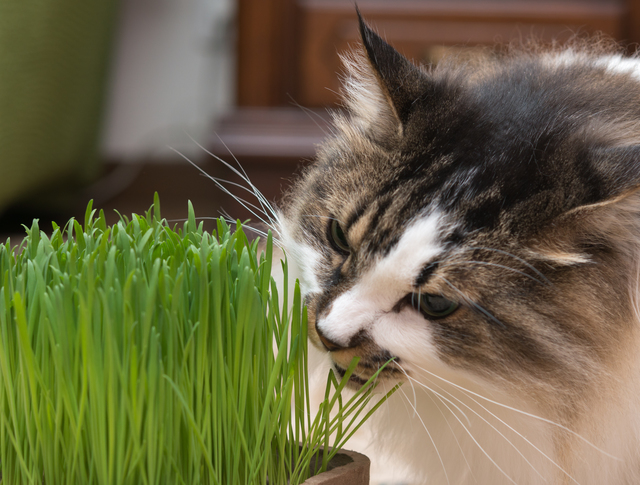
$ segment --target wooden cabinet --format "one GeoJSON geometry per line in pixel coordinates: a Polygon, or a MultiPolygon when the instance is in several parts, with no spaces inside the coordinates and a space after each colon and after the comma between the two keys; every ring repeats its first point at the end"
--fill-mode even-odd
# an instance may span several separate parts
{"type": "MultiPolygon", "coordinates": [[[[327,127],[326,107],[335,108],[340,88],[339,76],[342,69],[338,55],[358,42],[357,19],[353,0],[238,0],[237,79],[236,109],[221,120],[216,129],[217,133],[246,168],[250,176],[254,173],[262,179],[254,182],[270,197],[277,197],[281,187],[273,181],[289,178],[301,161],[312,159],[314,143],[320,142],[327,127]]],[[[436,62],[440,56],[449,51],[514,42],[525,42],[533,38],[543,42],[564,41],[576,34],[592,34],[599,31],[629,45],[640,40],[640,0],[358,0],[358,7],[367,21],[404,55],[422,63],[436,62]]],[[[222,156],[229,152],[215,136],[212,142],[214,152],[222,156]]]]}
{"type": "MultiPolygon", "coordinates": [[[[599,32],[624,42],[637,42],[631,23],[631,2],[616,0],[362,0],[357,3],[366,20],[403,54],[420,62],[436,61],[443,47],[456,48],[529,40],[535,38],[548,42],[554,40],[565,41],[574,34],[599,32]]],[[[238,14],[238,106],[288,106],[292,100],[306,107],[319,107],[335,103],[339,88],[338,73],[342,70],[338,54],[358,42],[357,20],[353,0],[240,0],[238,14]]]]}

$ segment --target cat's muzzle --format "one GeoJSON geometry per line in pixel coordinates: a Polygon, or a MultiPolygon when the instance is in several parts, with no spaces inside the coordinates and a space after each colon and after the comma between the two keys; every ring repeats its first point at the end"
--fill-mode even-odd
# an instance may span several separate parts
{"type": "MultiPolygon", "coordinates": [[[[390,381],[395,383],[401,381],[405,374],[400,368],[395,360],[389,362],[392,357],[385,359],[381,356],[374,358],[375,362],[371,362],[366,359],[361,359],[352,375],[351,375],[347,386],[356,390],[364,386],[373,375],[382,367],[383,367],[377,377],[376,382],[390,381]]],[[[346,368],[332,359],[332,367],[341,380],[346,373],[346,368]]]]}

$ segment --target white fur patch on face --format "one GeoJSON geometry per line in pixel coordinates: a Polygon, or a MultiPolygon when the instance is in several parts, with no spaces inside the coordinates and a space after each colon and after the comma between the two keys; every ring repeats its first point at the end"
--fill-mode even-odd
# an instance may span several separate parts
{"type": "Polygon", "coordinates": [[[378,260],[359,280],[353,287],[338,297],[331,306],[328,314],[320,318],[316,324],[326,337],[340,345],[347,346],[350,340],[362,330],[366,330],[384,348],[392,352],[401,352],[405,355],[413,345],[423,353],[431,346],[423,317],[411,309],[405,309],[399,313],[391,310],[406,295],[415,291],[413,284],[424,266],[435,258],[442,250],[442,245],[438,238],[439,230],[443,223],[441,213],[435,212],[430,215],[413,223],[405,232],[397,244],[388,255],[378,260]]]}
{"type": "Polygon", "coordinates": [[[320,291],[320,286],[316,274],[319,265],[321,254],[309,243],[296,240],[292,235],[286,223],[280,225],[281,231],[281,238],[286,249],[286,253],[292,257],[295,267],[290,266],[289,279],[293,281],[297,278],[300,280],[300,287],[302,296],[320,291]]]}

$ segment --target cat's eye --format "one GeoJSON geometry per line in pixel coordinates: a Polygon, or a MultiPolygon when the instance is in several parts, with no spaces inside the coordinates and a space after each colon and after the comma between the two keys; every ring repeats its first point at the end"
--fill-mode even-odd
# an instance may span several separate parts
{"type": "Polygon", "coordinates": [[[440,295],[424,293],[418,295],[416,294],[412,295],[413,306],[422,313],[425,318],[434,319],[443,318],[453,313],[459,306],[458,302],[450,300],[440,295]]]}
{"type": "Polygon", "coordinates": [[[337,220],[333,219],[330,226],[330,239],[334,246],[339,252],[348,253],[351,251],[347,240],[343,230],[340,224],[337,220]]]}

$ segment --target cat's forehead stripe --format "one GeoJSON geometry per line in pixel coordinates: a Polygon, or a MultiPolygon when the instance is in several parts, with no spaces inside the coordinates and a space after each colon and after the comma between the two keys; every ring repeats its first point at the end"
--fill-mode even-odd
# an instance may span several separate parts
{"type": "Polygon", "coordinates": [[[360,203],[344,222],[345,226],[344,229],[347,230],[359,221],[367,211],[368,206],[363,203],[360,203]]]}
{"type": "Polygon", "coordinates": [[[438,266],[438,261],[433,261],[425,264],[415,280],[414,285],[417,288],[423,286],[430,278],[435,272],[438,266]]]}
{"type": "Polygon", "coordinates": [[[414,222],[401,234],[397,242],[389,252],[378,260],[371,274],[372,279],[379,281],[385,279],[385,275],[393,275],[397,281],[401,281],[408,291],[413,287],[416,280],[422,273],[426,264],[431,263],[442,252],[441,229],[444,224],[444,217],[442,213],[436,210],[429,215],[414,222]]]}

